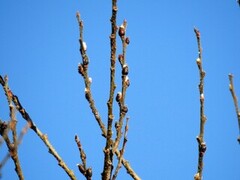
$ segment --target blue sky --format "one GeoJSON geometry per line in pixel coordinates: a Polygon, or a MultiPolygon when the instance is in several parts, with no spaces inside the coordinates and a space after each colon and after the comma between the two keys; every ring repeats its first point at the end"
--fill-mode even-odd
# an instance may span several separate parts
{"type": "MultiPolygon", "coordinates": [[[[235,0],[229,1],[187,1],[137,1],[133,2],[122,0],[118,2],[118,26],[126,18],[128,22],[127,34],[130,38],[130,44],[127,50],[127,60],[130,70],[131,85],[128,89],[126,103],[129,109],[128,115],[130,119],[129,124],[128,140],[125,157],[142,179],[161,179],[165,180],[182,179],[192,179],[197,170],[198,145],[195,138],[199,133],[199,93],[198,89],[199,75],[196,63],[197,53],[197,44],[193,28],[197,27],[201,31],[203,51],[203,67],[206,72],[205,83],[205,112],[207,119],[205,130],[205,140],[207,144],[207,150],[204,160],[204,167],[203,176],[205,180],[217,179],[222,180],[228,179],[235,180],[240,180],[240,147],[236,139],[239,133],[236,116],[231,95],[228,88],[228,74],[233,72],[236,92],[240,98],[240,73],[239,69],[240,51],[240,10],[235,0]]],[[[93,179],[100,179],[103,166],[103,154],[102,150],[105,145],[105,141],[84,97],[84,82],[77,72],[77,65],[81,60],[78,41],[79,35],[75,14],[79,10],[85,25],[84,37],[88,47],[87,51],[90,58],[89,73],[93,80],[92,89],[96,104],[102,118],[106,125],[109,84],[109,65],[110,49],[109,40],[110,30],[111,2],[53,0],[49,1],[9,1],[1,0],[0,5],[0,16],[1,20],[0,37],[0,55],[1,63],[0,74],[9,76],[9,83],[12,90],[18,97],[41,131],[47,134],[50,140],[69,167],[73,169],[78,179],[84,179],[75,165],[80,162],[77,146],[74,141],[74,135],[78,134],[87,155],[87,164],[93,168],[93,179]]],[[[47,148],[33,132],[29,131],[25,136],[19,149],[19,153],[25,179],[67,179],[66,174],[58,167],[55,159],[47,152],[47,148]]],[[[9,120],[7,103],[3,90],[0,90],[0,119],[9,120]]],[[[3,179],[17,179],[12,161],[10,159],[2,171],[3,179]]],[[[118,64],[116,92],[120,90],[121,72],[118,64]]],[[[119,179],[131,179],[122,168],[119,175],[119,179]]],[[[19,130],[24,126],[25,122],[18,114],[18,126],[19,130]]],[[[1,146],[0,156],[1,160],[6,152],[5,146],[1,146]]],[[[119,38],[118,40],[118,53],[122,52],[119,38]]],[[[115,117],[118,117],[118,107],[115,103],[115,117]]]]}

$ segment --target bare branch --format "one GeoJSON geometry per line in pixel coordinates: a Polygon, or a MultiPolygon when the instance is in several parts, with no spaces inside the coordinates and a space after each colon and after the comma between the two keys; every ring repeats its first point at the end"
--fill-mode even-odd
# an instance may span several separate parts
{"type": "Polygon", "coordinates": [[[86,161],[86,155],[82,147],[79,137],[76,134],[75,136],[75,140],[77,144],[79,150],[80,156],[80,158],[82,162],[82,164],[77,164],[78,167],[80,172],[85,176],[87,180],[91,180],[92,178],[92,169],[91,167],[87,168],[86,161]]]}
{"type": "Polygon", "coordinates": [[[108,117],[107,132],[106,145],[104,151],[104,165],[102,175],[102,179],[110,179],[111,177],[112,172],[113,168],[113,156],[114,152],[112,150],[112,139],[111,141],[112,135],[112,126],[114,117],[113,112],[113,103],[115,88],[116,88],[115,81],[115,74],[116,54],[116,37],[117,27],[116,23],[117,13],[118,8],[117,7],[117,0],[112,0],[112,9],[111,26],[110,45],[111,50],[110,57],[110,61],[111,65],[110,70],[110,84],[109,99],[107,103],[108,111],[108,117]]]}
{"type": "Polygon", "coordinates": [[[128,37],[126,37],[126,34],[127,22],[125,19],[123,23],[119,28],[119,29],[118,33],[121,39],[122,43],[122,53],[118,58],[119,61],[122,69],[122,89],[120,93],[118,93],[119,97],[116,97],[117,103],[118,101],[120,111],[119,112],[119,118],[118,122],[116,122],[115,126],[117,134],[117,136],[114,143],[113,152],[117,149],[121,139],[122,135],[122,131],[123,121],[128,110],[127,106],[125,104],[126,91],[130,84],[130,81],[128,76],[129,70],[128,66],[126,62],[126,50],[127,46],[129,43],[130,42],[128,37]]]}
{"type": "Polygon", "coordinates": [[[238,139],[237,139],[240,144],[240,112],[238,106],[238,99],[235,93],[233,81],[233,75],[231,74],[229,74],[229,82],[230,80],[229,89],[230,91],[233,99],[236,113],[238,121],[239,131],[239,135],[238,139]]]}
{"type": "Polygon", "coordinates": [[[204,113],[204,78],[206,73],[204,71],[202,67],[202,50],[200,37],[200,33],[198,29],[194,28],[194,31],[197,39],[198,47],[198,57],[196,61],[199,70],[200,78],[199,88],[200,98],[200,133],[197,137],[198,147],[199,152],[198,161],[198,170],[194,177],[195,180],[200,180],[202,179],[203,163],[203,158],[207,148],[206,144],[204,140],[204,126],[206,121],[206,117],[204,113]]]}
{"type": "MultiPolygon", "coordinates": [[[[63,169],[68,175],[72,180],[76,180],[76,178],[72,170],[71,171],[62,159],[58,154],[57,152],[48,139],[47,135],[42,133],[37,127],[32,120],[27,112],[22,106],[17,96],[15,95],[11,92],[12,96],[12,100],[16,108],[20,113],[24,119],[28,122],[29,126],[39,137],[42,140],[49,150],[49,153],[53,155],[58,162],[58,165],[63,168],[63,169]]],[[[5,84],[5,82],[1,76],[0,77],[0,82],[3,87],[5,84]]]]}
{"type": "Polygon", "coordinates": [[[124,133],[124,138],[122,148],[120,151],[120,156],[118,160],[118,163],[113,176],[112,179],[113,180],[115,180],[117,177],[117,175],[122,165],[122,161],[121,163],[122,160],[126,145],[127,141],[128,124],[129,119],[128,117],[126,120],[126,123],[124,133]]]}
{"type": "MultiPolygon", "coordinates": [[[[114,152],[113,154],[112,148],[114,141],[111,139],[112,135],[112,122],[114,118],[112,111],[114,92],[116,87],[115,82],[115,72],[116,50],[116,34],[117,28],[116,24],[117,4],[117,0],[112,0],[112,16],[111,20],[112,26],[112,32],[110,36],[111,54],[110,83],[110,91],[108,103],[107,102],[108,108],[108,125],[107,130],[103,123],[98,111],[95,105],[94,100],[92,96],[91,89],[91,79],[88,75],[88,71],[89,59],[86,53],[86,44],[83,40],[83,22],[80,17],[80,13],[77,11],[77,18],[79,26],[80,36],[79,42],[80,44],[80,51],[82,58],[82,62],[78,66],[78,70],[79,74],[83,77],[85,84],[85,96],[88,102],[94,116],[102,132],[102,136],[106,138],[106,145],[104,151],[105,155],[104,166],[102,174],[102,179],[109,179],[111,176],[113,166],[112,165],[112,157],[114,153],[119,160],[120,156],[120,153],[118,149],[118,145],[114,144],[114,152]]],[[[126,71],[128,67],[126,68],[125,60],[121,62],[122,69],[122,73],[125,74],[122,78],[123,83],[122,90],[123,94],[125,94],[125,89],[129,86],[130,82],[128,76],[126,75],[126,71]]],[[[131,167],[128,161],[127,161],[122,157],[121,161],[127,171],[133,179],[140,179],[131,167]]],[[[122,114],[119,119],[123,120],[127,111],[127,107],[123,102],[120,110],[122,114]]],[[[124,41],[123,46],[127,46],[129,43],[129,38],[125,38],[126,35],[122,36],[119,31],[120,38],[121,37],[124,37],[124,41]]],[[[126,48],[123,48],[123,55],[125,59],[125,52],[126,48]]],[[[125,31],[120,32],[125,33],[125,31]]]]}
{"type": "MultiPolygon", "coordinates": [[[[18,137],[17,143],[17,147],[21,144],[23,137],[26,133],[29,128],[28,122],[22,129],[19,136],[18,137]]],[[[8,152],[1,162],[0,165],[0,173],[1,171],[1,170],[4,166],[10,157],[11,157],[9,152],[8,152]]]]}
{"type": "Polygon", "coordinates": [[[80,13],[78,11],[76,16],[79,24],[80,37],[79,41],[80,45],[80,51],[82,58],[82,63],[78,65],[78,70],[79,74],[81,74],[84,80],[85,84],[85,96],[88,102],[94,116],[100,127],[102,132],[102,136],[107,137],[107,132],[103,122],[102,121],[98,111],[95,105],[94,99],[93,99],[91,91],[91,83],[92,79],[89,77],[88,72],[89,59],[86,53],[87,48],[86,47],[86,42],[83,41],[83,22],[80,17],[80,13]]]}
{"type": "Polygon", "coordinates": [[[12,133],[13,141],[13,143],[12,144],[8,137],[8,134],[4,134],[3,137],[6,143],[9,150],[9,153],[15,165],[15,170],[19,178],[20,179],[24,179],[23,173],[21,167],[18,155],[18,150],[17,135],[17,131],[16,126],[17,122],[15,114],[15,108],[12,102],[12,93],[8,85],[8,78],[6,75],[3,80],[3,78],[1,78],[1,83],[5,92],[8,102],[10,114],[9,113],[10,117],[9,127],[12,133]]]}

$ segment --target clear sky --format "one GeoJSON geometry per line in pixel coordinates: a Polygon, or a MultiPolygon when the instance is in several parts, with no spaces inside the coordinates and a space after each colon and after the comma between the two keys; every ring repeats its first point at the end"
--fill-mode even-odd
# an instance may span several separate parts
{"type": "MultiPolygon", "coordinates": [[[[126,103],[129,109],[128,115],[130,119],[127,145],[124,157],[130,162],[133,168],[143,180],[151,179],[170,180],[180,179],[185,180],[192,179],[197,170],[198,148],[196,137],[199,133],[199,74],[196,61],[198,55],[197,44],[193,28],[196,27],[200,30],[203,50],[203,67],[206,72],[205,83],[205,112],[207,119],[205,130],[205,140],[207,144],[207,151],[204,158],[204,165],[203,176],[205,180],[228,180],[240,180],[240,147],[236,139],[239,133],[236,115],[232,99],[228,87],[228,74],[233,72],[236,92],[240,98],[240,9],[235,0],[209,1],[210,0],[194,1],[190,0],[180,1],[175,0],[169,1],[135,1],[119,0],[118,25],[126,18],[128,22],[127,34],[130,38],[130,44],[127,50],[127,62],[129,66],[131,85],[127,92],[126,103]]],[[[74,135],[78,134],[87,155],[87,164],[93,168],[93,179],[100,179],[103,166],[103,149],[105,145],[105,139],[101,137],[101,132],[84,97],[84,81],[77,72],[77,65],[81,60],[78,41],[79,35],[75,14],[79,10],[85,25],[84,37],[88,47],[87,51],[90,58],[89,73],[93,80],[92,89],[96,105],[105,124],[107,117],[107,105],[109,86],[109,64],[110,50],[109,39],[110,31],[111,1],[104,2],[89,0],[73,0],[32,1],[0,0],[0,75],[9,75],[9,84],[41,131],[47,134],[50,140],[69,167],[73,169],[78,179],[85,179],[78,171],[76,164],[80,162],[78,150],[74,140],[74,135]]],[[[47,149],[39,138],[30,130],[25,136],[19,150],[20,159],[24,175],[26,180],[59,179],[68,179],[67,175],[58,167],[55,159],[49,154],[47,149]]],[[[13,180],[17,179],[12,161],[10,159],[2,170],[3,180],[13,180]]],[[[0,119],[5,120],[10,119],[7,104],[2,88],[0,94],[0,119]]],[[[118,64],[117,76],[117,87],[116,92],[120,90],[121,72],[118,64]]],[[[130,179],[123,167],[119,175],[119,179],[130,179]]],[[[24,126],[25,122],[18,114],[18,131],[24,126]]],[[[0,151],[0,160],[6,155],[6,147],[2,144],[0,151]]],[[[118,54],[122,51],[119,37],[118,38],[118,54]]],[[[118,118],[118,107],[115,103],[115,117],[118,118]]]]}

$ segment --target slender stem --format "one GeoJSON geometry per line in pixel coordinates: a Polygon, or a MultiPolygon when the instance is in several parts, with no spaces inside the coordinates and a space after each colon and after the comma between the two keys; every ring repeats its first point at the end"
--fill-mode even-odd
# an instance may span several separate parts
{"type": "MultiPolygon", "coordinates": [[[[28,122],[22,129],[20,135],[18,136],[17,145],[18,146],[21,144],[23,137],[26,133],[29,128],[28,122]]],[[[2,168],[6,163],[10,157],[11,157],[9,151],[1,162],[0,165],[0,172],[2,168]]]]}
{"type": "Polygon", "coordinates": [[[6,75],[3,80],[1,76],[1,83],[5,92],[8,102],[10,114],[10,121],[9,126],[11,131],[12,131],[13,142],[12,144],[7,135],[8,134],[5,134],[4,139],[8,147],[10,154],[11,157],[14,162],[15,166],[15,170],[19,178],[19,179],[23,180],[24,178],[18,155],[17,131],[16,126],[17,122],[15,114],[15,108],[12,102],[12,93],[8,85],[8,78],[6,75]]]}
{"type": "MultiPolygon", "coordinates": [[[[83,23],[80,17],[80,13],[78,11],[77,14],[77,19],[79,24],[80,38],[79,40],[80,44],[80,51],[83,61],[82,63],[78,65],[78,70],[79,74],[83,77],[85,84],[85,96],[87,100],[95,118],[101,130],[102,134],[103,137],[107,138],[107,130],[101,119],[100,115],[95,106],[95,105],[91,92],[91,86],[90,88],[91,83],[89,79],[90,79],[88,75],[88,63],[89,65],[88,57],[86,53],[86,49],[82,48],[84,47],[83,40],[83,23]]],[[[122,157],[122,159],[121,161],[127,171],[127,172],[133,179],[140,180],[140,178],[132,168],[129,162],[122,157]]],[[[119,160],[120,157],[120,152],[117,148],[112,154],[115,154],[119,160]]],[[[113,8],[112,10],[117,12],[117,6],[113,6],[113,8]]],[[[108,143],[112,144],[114,143],[114,142],[111,138],[111,142],[108,143]]],[[[111,59],[112,61],[112,57],[111,55],[111,59]]],[[[128,82],[129,84],[129,81],[125,81],[128,82]]],[[[127,109],[125,108],[124,108],[125,110],[127,109]]],[[[110,39],[111,41],[111,36],[110,39]]],[[[103,178],[103,173],[102,176],[103,178]]]]}
{"type": "MultiPolygon", "coordinates": [[[[16,108],[20,113],[24,119],[28,122],[29,126],[39,137],[44,143],[47,147],[49,151],[49,153],[53,155],[58,162],[58,165],[63,168],[63,169],[68,175],[72,180],[76,180],[76,178],[72,170],[71,171],[59,155],[48,139],[47,135],[42,133],[37,127],[34,123],[31,118],[27,112],[22,106],[17,96],[15,95],[11,92],[11,97],[14,104],[16,108]]],[[[0,82],[3,87],[5,84],[5,82],[1,76],[0,77],[0,82]]]]}
{"type": "Polygon", "coordinates": [[[129,119],[128,117],[126,120],[126,123],[124,133],[124,138],[122,148],[120,151],[120,158],[118,159],[118,163],[112,178],[112,180],[115,180],[117,177],[119,171],[122,165],[122,163],[121,163],[125,149],[127,141],[128,124],[129,119]]]}
{"type": "Polygon", "coordinates": [[[102,132],[102,136],[107,137],[107,132],[104,124],[102,121],[98,111],[95,105],[94,99],[93,99],[91,91],[91,79],[88,74],[88,70],[89,60],[88,56],[86,52],[86,47],[84,47],[84,45],[86,46],[86,44],[83,39],[83,22],[80,17],[80,13],[78,11],[76,16],[79,26],[79,30],[80,36],[79,40],[80,46],[80,51],[82,58],[82,63],[78,65],[78,71],[82,76],[84,80],[85,86],[85,96],[88,102],[94,116],[102,132]]]}
{"type": "Polygon", "coordinates": [[[111,148],[112,146],[112,139],[111,141],[112,135],[112,125],[114,117],[113,112],[113,103],[115,88],[116,88],[115,81],[115,74],[116,54],[116,37],[117,27],[116,23],[117,11],[117,0],[112,0],[112,9],[111,26],[110,45],[111,50],[110,57],[111,66],[110,69],[110,86],[109,99],[107,103],[108,109],[108,119],[107,132],[106,145],[104,151],[104,165],[102,175],[102,179],[110,179],[111,177],[113,166],[113,153],[111,148]]]}
{"type": "Polygon", "coordinates": [[[238,121],[239,132],[239,136],[237,140],[238,140],[239,144],[240,142],[240,113],[238,105],[238,99],[235,93],[233,81],[233,75],[231,74],[229,74],[229,82],[230,80],[229,89],[230,91],[233,99],[236,113],[238,121]]]}
{"type": "MultiPolygon", "coordinates": [[[[122,84],[121,97],[118,104],[119,104],[120,111],[119,114],[119,119],[117,123],[116,122],[116,127],[117,135],[114,143],[113,152],[118,148],[122,136],[122,132],[121,132],[123,124],[123,121],[128,110],[127,106],[125,105],[125,101],[126,93],[127,89],[130,84],[130,81],[128,77],[128,71],[129,71],[128,67],[126,63],[126,50],[128,43],[126,42],[126,38],[128,42],[129,40],[126,36],[127,21],[125,19],[124,21],[120,28],[123,28],[122,29],[123,33],[120,32],[120,35],[122,43],[122,54],[120,59],[119,60],[121,65],[122,71],[122,84]]],[[[119,29],[119,30],[120,31],[121,29],[119,29]]]]}
{"type": "Polygon", "coordinates": [[[194,177],[195,180],[200,180],[202,179],[203,163],[203,158],[207,147],[205,142],[204,141],[204,126],[206,121],[206,117],[204,113],[204,78],[206,73],[204,71],[202,65],[202,50],[201,45],[200,34],[199,30],[198,30],[194,28],[194,31],[197,39],[198,47],[198,57],[196,62],[199,70],[200,80],[199,86],[200,102],[200,133],[197,137],[198,147],[199,152],[198,161],[198,170],[194,177]]]}
{"type": "Polygon", "coordinates": [[[87,180],[91,180],[92,178],[92,171],[91,167],[89,168],[87,168],[86,159],[87,158],[85,153],[82,147],[79,137],[76,134],[75,137],[75,141],[77,144],[79,150],[80,156],[80,158],[82,162],[82,164],[77,164],[78,167],[80,172],[84,175],[87,180]]]}

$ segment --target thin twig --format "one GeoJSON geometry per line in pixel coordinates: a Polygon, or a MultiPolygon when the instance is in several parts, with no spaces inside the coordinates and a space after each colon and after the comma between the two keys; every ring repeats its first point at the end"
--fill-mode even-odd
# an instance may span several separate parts
{"type": "MultiPolygon", "coordinates": [[[[18,135],[17,146],[19,146],[21,144],[23,137],[26,133],[29,128],[28,122],[22,129],[19,136],[18,135]]],[[[10,157],[11,157],[9,152],[8,152],[1,162],[0,165],[0,172],[1,170],[4,166],[10,157]]]]}
{"type": "Polygon", "coordinates": [[[229,74],[229,82],[230,80],[229,89],[230,91],[233,99],[236,113],[238,121],[239,132],[239,136],[237,140],[238,140],[239,144],[240,142],[240,112],[238,106],[238,99],[235,93],[233,81],[233,75],[231,74],[229,74]]]}
{"type": "MultiPolygon", "coordinates": [[[[16,147],[13,142],[12,144],[6,132],[7,131],[3,132],[4,133],[0,135],[2,135],[7,146],[9,151],[10,156],[12,159],[15,165],[15,170],[18,176],[19,180],[24,180],[24,178],[21,168],[18,156],[16,151],[16,147]]],[[[1,124],[0,126],[2,126],[1,124]]]]}
{"type": "MultiPolygon", "coordinates": [[[[29,126],[39,137],[44,143],[47,147],[49,151],[49,153],[53,155],[58,162],[58,165],[63,168],[63,169],[68,175],[72,180],[76,180],[76,178],[72,170],[71,171],[59,155],[48,139],[47,135],[42,133],[34,123],[31,118],[27,112],[22,106],[17,96],[15,95],[11,92],[12,96],[12,100],[16,108],[20,113],[24,119],[28,122],[29,126]]],[[[0,77],[0,83],[4,88],[5,82],[1,76],[0,77]]]]}
{"type": "Polygon", "coordinates": [[[79,150],[80,156],[80,158],[82,162],[82,164],[77,164],[78,167],[80,172],[84,175],[87,180],[91,180],[92,178],[92,169],[91,167],[87,168],[86,161],[86,155],[82,147],[79,137],[76,134],[75,137],[75,141],[77,144],[79,150]]]}
{"type": "Polygon", "coordinates": [[[204,113],[204,78],[206,73],[204,71],[202,65],[202,50],[200,37],[200,33],[198,29],[194,28],[194,31],[197,39],[198,47],[198,56],[197,60],[196,60],[199,71],[200,77],[199,89],[200,97],[200,133],[197,137],[198,147],[199,152],[198,161],[198,168],[197,172],[194,177],[195,180],[200,180],[202,179],[203,163],[203,158],[207,147],[205,142],[204,139],[204,126],[206,121],[206,117],[204,113]]]}
{"type": "Polygon", "coordinates": [[[120,142],[122,136],[122,132],[121,132],[123,124],[123,121],[128,110],[127,106],[125,104],[126,91],[130,84],[130,81],[128,77],[129,69],[127,64],[126,63],[126,50],[127,46],[129,43],[129,39],[126,35],[127,22],[125,19],[122,25],[121,25],[119,29],[119,33],[118,33],[121,39],[122,43],[122,53],[123,54],[119,55],[119,61],[121,65],[122,71],[122,89],[120,95],[121,98],[117,99],[119,106],[120,111],[119,112],[119,119],[115,126],[117,133],[117,135],[114,143],[113,152],[117,149],[120,142]]]}
{"type": "MultiPolygon", "coordinates": [[[[92,95],[90,86],[91,84],[91,79],[88,75],[88,69],[89,61],[88,57],[86,53],[86,44],[83,40],[83,22],[80,17],[80,13],[78,11],[76,16],[78,21],[79,27],[80,37],[79,41],[80,45],[80,51],[82,58],[82,64],[81,62],[78,66],[78,70],[79,74],[83,77],[85,84],[85,96],[88,102],[94,116],[101,130],[102,134],[103,137],[107,138],[107,130],[104,124],[101,119],[100,115],[95,105],[92,95]]],[[[122,161],[121,161],[127,171],[127,172],[132,178],[136,180],[140,180],[140,178],[132,168],[129,162],[123,158],[122,157],[122,161]]],[[[115,151],[115,154],[119,160],[120,157],[120,152],[117,148],[115,151]]],[[[128,86],[129,84],[129,79],[126,79],[125,83],[126,82],[128,86]]],[[[125,112],[127,110],[126,106],[123,107],[126,107],[124,108],[125,112]]],[[[113,11],[117,10],[115,5],[115,7],[113,11]]],[[[113,144],[113,140],[111,140],[111,144],[113,144]]]]}
{"type": "Polygon", "coordinates": [[[111,65],[110,70],[110,84],[109,99],[107,103],[108,111],[108,117],[107,132],[106,145],[104,151],[104,165],[102,175],[102,179],[110,179],[111,177],[112,172],[113,168],[113,156],[114,152],[112,152],[112,139],[111,141],[112,135],[112,126],[114,117],[113,112],[113,103],[115,88],[116,88],[115,81],[115,74],[116,54],[116,37],[117,27],[116,23],[117,13],[118,8],[117,7],[117,0],[112,0],[112,9],[111,26],[110,45],[111,50],[110,57],[110,61],[111,65]]]}
{"type": "Polygon", "coordinates": [[[113,180],[115,180],[117,177],[119,171],[122,165],[122,159],[125,149],[127,141],[128,124],[129,119],[128,117],[126,120],[126,123],[124,133],[124,138],[122,148],[120,151],[120,158],[118,159],[118,163],[113,176],[112,179],[113,180]]]}
{"type": "Polygon", "coordinates": [[[102,136],[107,137],[107,132],[103,122],[102,121],[98,111],[95,105],[95,103],[92,96],[91,89],[91,83],[92,79],[89,77],[88,72],[89,59],[86,52],[87,50],[87,46],[83,39],[83,22],[80,17],[80,13],[78,12],[77,12],[76,16],[79,24],[79,28],[80,36],[79,40],[80,46],[80,51],[82,58],[82,63],[78,65],[78,71],[82,76],[84,80],[85,86],[85,96],[88,102],[94,116],[100,127],[102,132],[102,136]]]}
{"type": "Polygon", "coordinates": [[[4,84],[3,88],[8,101],[9,108],[10,114],[10,121],[9,126],[12,133],[13,141],[13,143],[8,139],[8,135],[6,133],[3,137],[8,147],[10,155],[15,165],[15,170],[19,178],[20,179],[24,179],[23,173],[21,167],[18,155],[18,151],[17,136],[17,131],[16,126],[17,122],[15,114],[15,108],[12,102],[12,93],[8,85],[8,78],[6,75],[2,81],[1,79],[1,83],[4,82],[4,84]]]}

